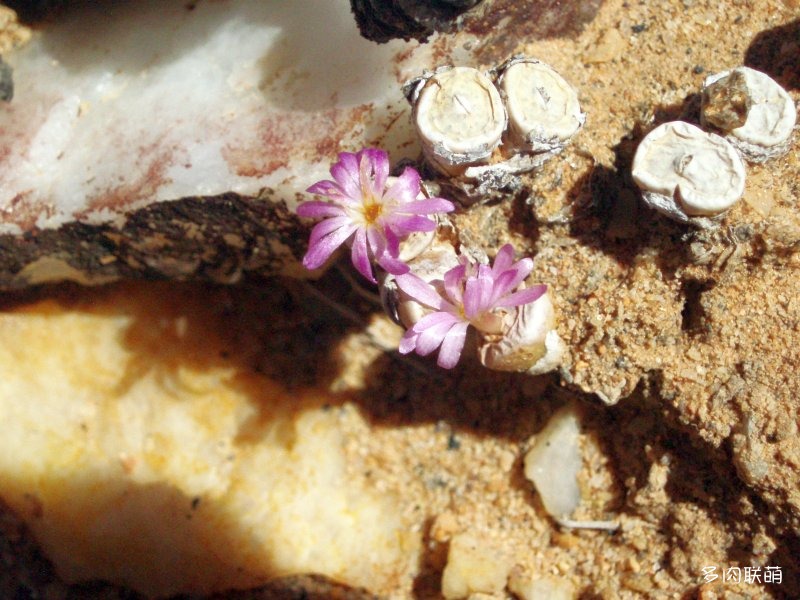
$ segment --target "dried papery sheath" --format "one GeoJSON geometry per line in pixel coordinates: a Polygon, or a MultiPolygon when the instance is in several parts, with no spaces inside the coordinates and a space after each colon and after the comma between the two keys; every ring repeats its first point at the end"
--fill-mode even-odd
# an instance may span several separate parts
{"type": "Polygon", "coordinates": [[[740,199],[744,191],[745,173],[743,162],[736,150],[723,137],[708,133],[688,123],[677,121],[663,124],[651,131],[639,144],[633,162],[632,177],[642,192],[643,199],[647,205],[680,222],[689,223],[701,227],[708,227],[714,224],[713,219],[720,217],[740,199]]]}
{"type": "Polygon", "coordinates": [[[429,231],[419,231],[411,233],[408,237],[400,241],[399,246],[399,253],[398,257],[400,261],[407,263],[418,256],[430,246],[435,237],[435,230],[429,231]]]}
{"type": "Polygon", "coordinates": [[[525,372],[531,375],[539,375],[556,369],[561,363],[565,347],[555,328],[556,321],[554,308],[548,292],[534,302],[517,307],[505,317],[507,323],[502,335],[484,334],[479,347],[479,356],[482,364],[491,370],[525,372]]]}
{"type": "MultiPolygon", "coordinates": [[[[408,261],[410,271],[427,283],[442,281],[445,273],[459,264],[458,254],[451,242],[436,236],[433,241],[427,245],[423,252],[408,261]]],[[[412,297],[400,290],[393,275],[387,274],[380,283],[380,294],[385,310],[397,323],[410,328],[424,316],[433,310],[416,301],[412,297]]],[[[403,250],[401,245],[401,254],[403,250]]]]}
{"type": "Polygon", "coordinates": [[[484,74],[476,69],[468,67],[443,67],[430,75],[416,80],[406,87],[407,95],[414,106],[413,119],[426,159],[439,171],[447,175],[461,174],[466,166],[487,160],[499,145],[506,125],[506,115],[499,92],[490,79],[484,74]]]}
{"type": "Polygon", "coordinates": [[[765,73],[746,67],[737,68],[710,76],[705,80],[702,97],[702,122],[719,130],[742,153],[746,160],[758,163],[785,153],[790,148],[793,129],[796,123],[796,107],[790,95],[776,82],[765,73]]]}
{"type": "Polygon", "coordinates": [[[577,92],[553,68],[535,59],[517,56],[498,67],[498,84],[505,99],[509,122],[508,141],[514,150],[538,153],[559,153],[585,122],[585,114],[581,111],[577,92]]]}

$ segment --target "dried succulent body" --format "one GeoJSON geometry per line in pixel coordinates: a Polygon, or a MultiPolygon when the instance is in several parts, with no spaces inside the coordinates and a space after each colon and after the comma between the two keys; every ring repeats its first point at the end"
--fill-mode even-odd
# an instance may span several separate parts
{"type": "Polygon", "coordinates": [[[516,307],[506,318],[511,322],[504,330],[502,335],[485,334],[479,347],[479,356],[482,364],[490,369],[502,371],[525,372],[531,375],[536,375],[552,371],[560,365],[565,349],[564,344],[556,330],[555,309],[547,292],[534,302],[516,307]]]}
{"type": "Polygon", "coordinates": [[[471,67],[444,67],[431,74],[413,81],[407,89],[414,106],[413,116],[415,125],[426,159],[439,171],[447,175],[461,174],[466,166],[487,160],[500,144],[507,120],[500,95],[493,83],[485,74],[471,67]]]}
{"type": "Polygon", "coordinates": [[[735,149],[722,137],[707,133],[688,123],[676,121],[662,124],[649,133],[639,144],[633,162],[632,177],[641,190],[645,203],[675,220],[704,227],[713,225],[713,219],[721,216],[739,200],[744,192],[745,177],[744,164],[735,149]]]}
{"type": "Polygon", "coordinates": [[[704,124],[712,126],[723,133],[748,161],[761,162],[787,152],[791,144],[791,137],[796,121],[796,107],[790,95],[776,82],[766,74],[748,67],[739,67],[707,77],[704,84],[703,93],[702,119],[704,124]]]}
{"type": "Polygon", "coordinates": [[[581,112],[577,93],[553,68],[537,60],[517,55],[499,68],[499,84],[505,98],[509,119],[508,142],[515,152],[552,153],[560,152],[585,122],[585,114],[581,112]]]}

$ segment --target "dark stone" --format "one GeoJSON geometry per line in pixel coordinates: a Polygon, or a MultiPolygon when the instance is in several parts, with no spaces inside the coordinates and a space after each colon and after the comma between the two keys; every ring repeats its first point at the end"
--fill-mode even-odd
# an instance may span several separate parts
{"type": "Polygon", "coordinates": [[[4,62],[0,56],[0,101],[8,102],[12,100],[14,91],[13,80],[13,71],[10,65],[4,62]]]}
{"type": "Polygon", "coordinates": [[[3,4],[13,9],[18,15],[23,22],[37,22],[49,16],[63,7],[67,4],[67,0],[4,0],[3,4]]]}
{"type": "Polygon", "coordinates": [[[482,0],[351,0],[351,8],[354,14],[362,36],[382,44],[398,37],[406,40],[415,39],[425,42],[432,33],[439,31],[449,32],[457,28],[457,22],[461,14],[482,0]]]}

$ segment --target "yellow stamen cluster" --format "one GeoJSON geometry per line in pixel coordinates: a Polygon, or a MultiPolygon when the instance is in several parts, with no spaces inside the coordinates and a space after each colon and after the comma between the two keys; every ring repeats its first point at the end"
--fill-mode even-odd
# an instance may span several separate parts
{"type": "Polygon", "coordinates": [[[371,224],[375,223],[382,213],[383,208],[383,204],[372,202],[374,203],[365,204],[363,208],[363,213],[367,224],[371,224]]]}

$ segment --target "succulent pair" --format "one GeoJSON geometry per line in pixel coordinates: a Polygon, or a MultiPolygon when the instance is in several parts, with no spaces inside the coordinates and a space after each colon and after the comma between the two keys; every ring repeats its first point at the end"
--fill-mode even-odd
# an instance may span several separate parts
{"type": "Polygon", "coordinates": [[[435,171],[444,176],[443,183],[467,204],[486,198],[498,189],[517,186],[519,174],[535,170],[563,150],[571,138],[583,125],[586,116],[581,111],[576,91],[551,67],[533,58],[516,55],[487,72],[466,66],[441,67],[411,80],[404,87],[404,92],[413,108],[413,120],[426,161],[435,171]]]}
{"type": "Polygon", "coordinates": [[[632,177],[642,192],[642,198],[647,205],[677,221],[705,228],[713,226],[743,195],[745,187],[745,161],[759,163],[787,152],[791,144],[791,139],[796,120],[796,109],[791,97],[780,85],[765,74],[747,67],[738,67],[707,77],[702,92],[701,124],[719,133],[707,132],[689,123],[678,121],[665,123],[652,130],[640,143],[633,162],[632,177]]]}

